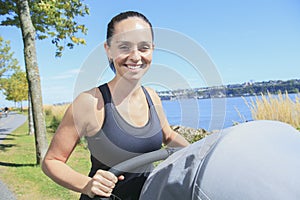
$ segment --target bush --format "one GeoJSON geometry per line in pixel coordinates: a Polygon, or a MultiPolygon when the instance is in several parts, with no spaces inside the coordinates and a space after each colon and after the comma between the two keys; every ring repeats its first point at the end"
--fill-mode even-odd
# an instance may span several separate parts
{"type": "Polygon", "coordinates": [[[55,116],[53,116],[48,127],[49,128],[50,128],[52,133],[54,133],[57,129],[61,121],[62,120],[60,120],[55,116]]]}
{"type": "Polygon", "coordinates": [[[45,108],[45,110],[44,111],[46,116],[51,116],[52,114],[52,110],[49,108],[45,108]]]}

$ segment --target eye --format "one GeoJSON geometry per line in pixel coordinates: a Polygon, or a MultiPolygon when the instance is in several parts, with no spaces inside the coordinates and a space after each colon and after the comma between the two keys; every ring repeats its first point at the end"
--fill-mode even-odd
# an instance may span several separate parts
{"type": "Polygon", "coordinates": [[[140,45],[138,49],[140,49],[138,50],[142,52],[149,51],[151,49],[151,45],[149,44],[144,44],[140,45]]]}
{"type": "Polygon", "coordinates": [[[130,49],[129,45],[123,44],[117,47],[121,50],[130,50],[130,49]]]}

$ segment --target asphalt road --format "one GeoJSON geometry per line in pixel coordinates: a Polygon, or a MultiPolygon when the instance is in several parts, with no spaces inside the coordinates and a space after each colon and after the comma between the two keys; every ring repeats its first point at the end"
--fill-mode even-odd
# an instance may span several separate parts
{"type": "MultiPolygon", "coordinates": [[[[26,116],[11,112],[12,113],[9,113],[7,117],[2,116],[0,119],[0,146],[1,148],[1,143],[5,140],[6,136],[12,132],[14,130],[20,126],[25,122],[27,118],[26,116]]],[[[14,194],[10,191],[4,183],[0,180],[0,200],[16,200],[16,198],[14,194]]],[[[1,157],[0,160],[1,162],[1,157]]]]}

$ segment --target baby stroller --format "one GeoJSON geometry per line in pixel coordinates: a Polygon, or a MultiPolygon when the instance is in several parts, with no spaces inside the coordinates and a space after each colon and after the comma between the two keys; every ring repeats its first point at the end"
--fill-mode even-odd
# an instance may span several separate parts
{"type": "Polygon", "coordinates": [[[131,170],[135,167],[157,160],[168,158],[157,166],[147,179],[144,185],[140,196],[140,200],[245,200],[270,200],[283,199],[296,200],[300,199],[300,132],[285,123],[273,121],[252,121],[228,128],[212,134],[203,139],[177,151],[177,149],[164,149],[143,155],[124,162],[113,168],[113,172],[117,175],[121,171],[131,170]]]}

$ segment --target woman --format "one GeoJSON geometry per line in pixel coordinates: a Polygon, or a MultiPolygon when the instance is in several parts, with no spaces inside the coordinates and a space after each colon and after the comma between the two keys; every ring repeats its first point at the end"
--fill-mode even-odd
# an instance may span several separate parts
{"type": "Polygon", "coordinates": [[[187,141],[171,129],[163,112],[161,101],[153,89],[141,87],[140,80],[150,67],[154,46],[152,25],[145,16],[137,12],[129,11],[115,16],[108,25],[107,39],[104,45],[111,67],[115,73],[114,78],[106,84],[82,93],[75,99],[66,112],[64,117],[53,138],[44,160],[42,168],[45,174],[61,185],[74,191],[82,193],[81,199],[89,199],[95,196],[109,197],[112,193],[122,199],[138,199],[143,184],[152,166],[137,171],[125,173],[118,177],[107,171],[116,164],[137,155],[159,149],[163,143],[170,146],[188,146],[187,141]],[[92,168],[88,176],[79,173],[70,168],[66,163],[81,136],[86,137],[91,155],[92,168]]]}

